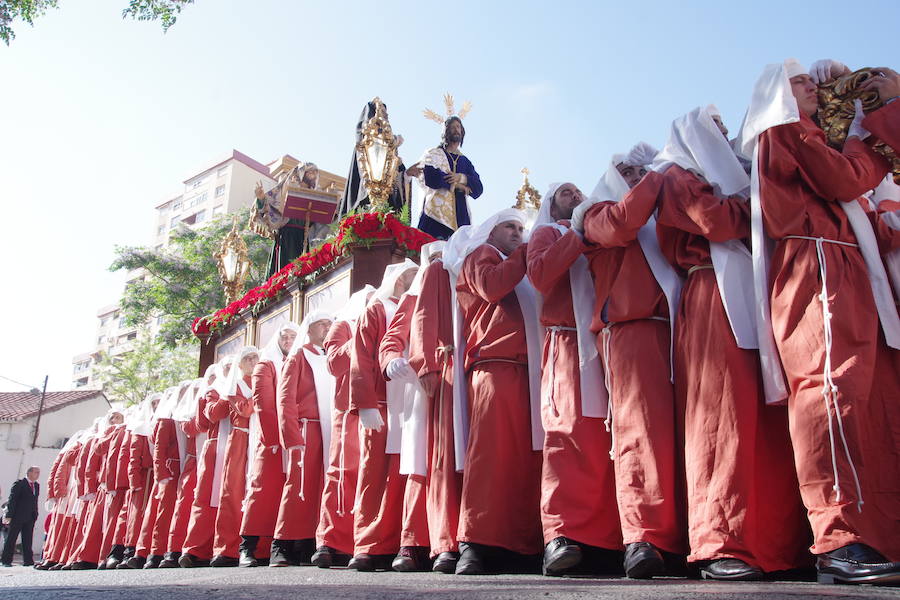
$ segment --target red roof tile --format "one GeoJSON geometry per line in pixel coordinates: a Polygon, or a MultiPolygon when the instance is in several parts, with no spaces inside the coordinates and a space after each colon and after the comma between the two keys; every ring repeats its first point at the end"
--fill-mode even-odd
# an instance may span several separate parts
{"type": "MultiPolygon", "coordinates": [[[[40,403],[40,394],[35,395],[29,392],[0,392],[0,422],[11,422],[20,421],[26,418],[37,415],[40,403]]],[[[47,392],[44,401],[44,413],[72,404],[78,403],[99,396],[106,400],[101,390],[78,390],[73,391],[47,392]]]]}

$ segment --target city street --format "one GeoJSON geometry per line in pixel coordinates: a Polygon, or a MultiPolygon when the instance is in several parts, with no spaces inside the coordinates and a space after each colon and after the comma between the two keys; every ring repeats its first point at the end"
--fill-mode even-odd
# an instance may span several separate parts
{"type": "Polygon", "coordinates": [[[547,578],[534,575],[462,577],[428,573],[405,574],[392,572],[360,573],[340,569],[322,570],[314,568],[200,569],[191,570],[44,572],[18,566],[0,570],[0,598],[22,600],[71,600],[126,597],[153,600],[228,598],[232,600],[264,600],[280,598],[330,600],[369,598],[409,599],[418,598],[439,599],[462,598],[469,600],[593,599],[664,600],[715,596],[716,600],[771,600],[805,598],[900,599],[900,588],[864,586],[827,586],[804,582],[727,583],[678,579],[639,581],[623,579],[574,579],[547,578]]]}

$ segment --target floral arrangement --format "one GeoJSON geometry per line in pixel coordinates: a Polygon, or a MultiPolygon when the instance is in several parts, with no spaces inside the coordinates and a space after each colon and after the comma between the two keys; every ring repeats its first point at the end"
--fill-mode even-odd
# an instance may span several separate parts
{"type": "Polygon", "coordinates": [[[190,327],[196,336],[205,336],[225,329],[238,314],[249,310],[255,315],[271,301],[277,299],[289,284],[297,279],[304,279],[304,283],[313,281],[320,273],[329,269],[346,256],[350,245],[370,246],[375,240],[394,239],[400,248],[411,255],[416,255],[424,244],[434,241],[433,237],[415,228],[407,226],[398,217],[391,213],[368,212],[348,215],[338,225],[335,235],[329,238],[321,245],[300,256],[277,272],[260,286],[250,289],[242,298],[208,315],[196,318],[190,327]]]}

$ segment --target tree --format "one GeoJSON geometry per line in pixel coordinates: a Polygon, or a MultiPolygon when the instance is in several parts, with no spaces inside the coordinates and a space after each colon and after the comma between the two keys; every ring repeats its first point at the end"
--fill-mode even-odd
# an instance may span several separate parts
{"type": "Polygon", "coordinates": [[[152,336],[147,328],[142,328],[133,342],[132,348],[118,354],[102,353],[96,365],[96,381],[101,384],[107,397],[112,401],[119,401],[129,405],[139,402],[152,392],[163,391],[181,381],[197,377],[199,354],[197,344],[185,342],[174,347],[166,347],[161,340],[152,336]]]}
{"type": "MultiPolygon", "coordinates": [[[[50,8],[58,8],[58,0],[0,0],[0,37],[7,45],[16,37],[12,27],[12,22],[16,19],[20,19],[33,27],[34,18],[42,15],[50,8]]],[[[185,6],[192,4],[195,0],[129,0],[129,6],[122,11],[123,20],[126,16],[139,21],[160,20],[164,33],[177,21],[177,16],[185,6]]]]}
{"type": "MultiPolygon", "coordinates": [[[[249,208],[234,215],[221,215],[205,226],[195,230],[182,226],[173,233],[167,246],[157,250],[144,247],[116,247],[116,258],[110,267],[111,271],[126,270],[135,272],[137,276],[126,285],[120,307],[127,324],[139,326],[153,319],[159,320],[161,342],[167,347],[174,348],[185,341],[194,339],[189,327],[195,318],[209,314],[226,304],[213,253],[218,250],[221,241],[233,225],[232,217],[238,219],[237,223],[246,223],[249,216],[249,208]]],[[[245,229],[241,235],[248,247],[251,265],[247,283],[248,289],[262,283],[267,271],[272,242],[245,229]]]]}

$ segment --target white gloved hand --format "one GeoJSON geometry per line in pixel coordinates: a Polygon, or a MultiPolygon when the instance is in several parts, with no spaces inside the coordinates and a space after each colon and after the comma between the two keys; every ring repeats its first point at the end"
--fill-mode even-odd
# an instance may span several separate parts
{"type": "Polygon", "coordinates": [[[410,365],[408,360],[403,358],[395,358],[389,362],[385,370],[387,378],[391,380],[402,380],[411,381],[417,378],[416,374],[410,365]]]}
{"type": "Polygon", "coordinates": [[[57,501],[53,498],[49,498],[45,503],[45,510],[48,512],[52,512],[55,507],[57,501]]]}
{"type": "Polygon", "coordinates": [[[651,164],[659,151],[648,143],[641,141],[631,148],[623,162],[628,165],[635,166],[645,166],[651,164]]]}
{"type": "Polygon", "coordinates": [[[365,429],[379,431],[385,425],[379,409],[375,408],[364,408],[358,410],[360,422],[365,429]]]}
{"type": "Polygon", "coordinates": [[[862,126],[862,122],[866,115],[863,110],[861,100],[857,99],[854,103],[856,111],[853,119],[850,124],[848,131],[848,139],[851,137],[858,137],[860,140],[864,140],[871,134],[862,126]]]}
{"type": "Polygon", "coordinates": [[[82,497],[82,501],[88,502],[93,501],[96,497],[96,493],[89,493],[82,497]]]}
{"type": "Polygon", "coordinates": [[[598,201],[586,199],[575,207],[571,219],[571,226],[576,231],[583,234],[584,230],[583,222],[585,214],[591,206],[593,206],[598,201]]]}
{"type": "Polygon", "coordinates": [[[812,80],[818,85],[832,80],[836,77],[832,74],[835,72],[843,72],[847,67],[841,62],[831,59],[821,59],[813,62],[809,69],[809,74],[812,80]]]}

